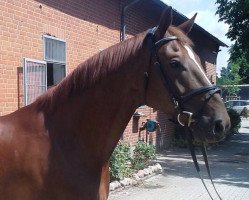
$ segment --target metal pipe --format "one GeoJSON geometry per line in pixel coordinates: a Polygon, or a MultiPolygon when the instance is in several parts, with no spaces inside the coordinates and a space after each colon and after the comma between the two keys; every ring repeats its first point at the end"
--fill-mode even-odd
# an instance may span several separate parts
{"type": "Polygon", "coordinates": [[[128,8],[129,8],[134,5],[140,1],[142,0],[136,0],[127,5],[122,8],[121,15],[121,26],[120,37],[120,41],[126,40],[125,39],[126,29],[125,18],[125,14],[128,8]]]}

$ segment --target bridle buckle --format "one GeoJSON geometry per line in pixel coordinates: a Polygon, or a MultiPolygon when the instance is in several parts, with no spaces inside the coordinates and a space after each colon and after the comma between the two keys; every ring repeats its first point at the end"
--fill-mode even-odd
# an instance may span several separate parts
{"type": "Polygon", "coordinates": [[[181,122],[180,118],[181,114],[187,114],[188,116],[187,126],[190,127],[191,123],[192,123],[196,120],[193,119],[193,113],[188,111],[182,111],[182,113],[179,113],[177,117],[178,123],[182,126],[186,126],[186,124],[185,124],[182,122],[181,122]]]}
{"type": "Polygon", "coordinates": [[[173,97],[173,102],[175,106],[174,108],[177,109],[179,106],[179,104],[177,100],[173,97]]]}

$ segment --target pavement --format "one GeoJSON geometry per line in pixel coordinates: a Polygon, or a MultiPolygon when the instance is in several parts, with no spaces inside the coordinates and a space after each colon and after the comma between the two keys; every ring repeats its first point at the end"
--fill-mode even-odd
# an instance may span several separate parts
{"type": "MultiPolygon", "coordinates": [[[[143,181],[141,184],[135,187],[126,188],[118,191],[114,191],[110,193],[109,200],[209,200],[210,198],[204,188],[193,165],[190,154],[187,149],[173,148],[159,155],[157,161],[163,166],[163,173],[152,177],[143,181]]],[[[249,200],[249,120],[242,119],[242,128],[239,130],[239,134],[233,135],[229,141],[225,141],[221,145],[208,149],[208,155],[210,167],[215,185],[220,195],[223,200],[249,200]]],[[[215,193],[209,180],[206,172],[204,163],[201,155],[197,152],[198,161],[200,165],[204,180],[212,195],[214,200],[219,199],[215,193]]]]}

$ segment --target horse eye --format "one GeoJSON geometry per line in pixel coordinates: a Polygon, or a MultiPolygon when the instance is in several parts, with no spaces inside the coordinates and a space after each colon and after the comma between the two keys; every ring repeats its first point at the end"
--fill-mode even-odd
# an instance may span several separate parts
{"type": "Polygon", "coordinates": [[[177,60],[172,60],[170,63],[171,67],[174,68],[180,68],[181,66],[180,62],[176,61],[177,60]]]}

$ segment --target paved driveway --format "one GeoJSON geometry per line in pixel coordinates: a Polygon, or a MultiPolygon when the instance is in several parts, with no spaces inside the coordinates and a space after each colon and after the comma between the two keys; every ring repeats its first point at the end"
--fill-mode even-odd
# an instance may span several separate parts
{"type": "MultiPolygon", "coordinates": [[[[125,189],[121,191],[115,191],[110,194],[109,200],[206,200],[210,199],[203,187],[201,182],[198,178],[192,162],[191,157],[186,149],[173,149],[158,157],[158,162],[164,167],[164,172],[162,175],[158,175],[146,180],[140,185],[136,187],[125,189]]],[[[240,134],[234,135],[230,141],[226,142],[218,147],[212,147],[208,152],[210,165],[216,187],[220,194],[223,200],[249,200],[249,120],[242,120],[242,127],[240,130],[240,134]]],[[[204,162],[199,162],[207,185],[213,195],[214,199],[218,199],[213,190],[205,170],[204,162]]],[[[201,156],[197,156],[200,158],[201,161],[201,156]]]]}

